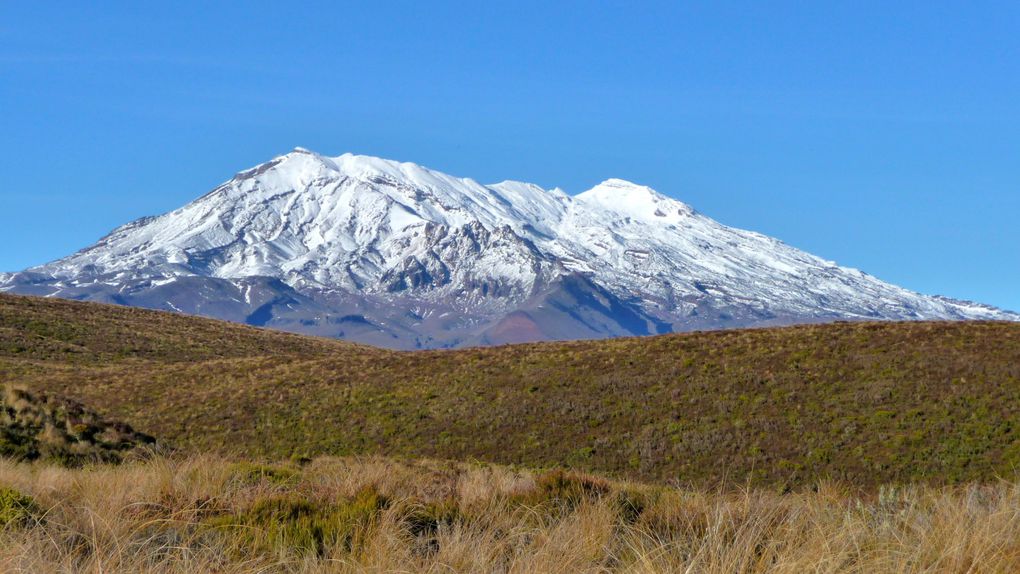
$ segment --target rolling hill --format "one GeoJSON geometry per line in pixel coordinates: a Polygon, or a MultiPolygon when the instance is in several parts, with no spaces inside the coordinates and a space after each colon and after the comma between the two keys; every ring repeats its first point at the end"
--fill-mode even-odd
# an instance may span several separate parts
{"type": "Polygon", "coordinates": [[[638,479],[708,485],[730,482],[794,487],[826,476],[864,487],[890,482],[958,482],[1011,474],[1020,457],[1020,325],[1006,322],[840,323],[777,328],[701,332],[595,341],[526,344],[457,350],[398,352],[163,312],[63,300],[4,295],[0,297],[0,381],[75,399],[104,415],[182,448],[278,459],[291,456],[373,454],[489,461],[534,466],[566,465],[638,479]]]}

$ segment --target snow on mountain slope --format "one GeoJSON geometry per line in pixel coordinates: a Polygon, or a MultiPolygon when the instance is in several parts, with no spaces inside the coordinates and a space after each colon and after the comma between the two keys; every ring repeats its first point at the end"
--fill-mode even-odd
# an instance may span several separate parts
{"type": "Polygon", "coordinates": [[[794,314],[803,317],[930,319],[1002,318],[998,310],[944,299],[927,297],[878,280],[855,269],[844,268],[757,233],[727,227],[694,211],[691,207],[644,187],[620,180],[610,180],[577,196],[558,234],[557,246],[549,246],[553,253],[585,262],[583,266],[616,291],[654,302],[668,314],[693,312],[706,298],[732,302],[733,312],[766,320],[794,314]]]}
{"type": "Polygon", "coordinates": [[[814,256],[757,233],[727,227],[647,187],[612,178],[577,196],[509,180],[488,186],[412,164],[349,154],[330,158],[300,148],[243,172],[190,204],[161,216],[144,218],[118,228],[92,246],[70,256],[18,274],[0,276],[0,290],[107,301],[169,309],[397,347],[440,346],[533,339],[628,335],[697,328],[776,324],[839,319],[1020,319],[1019,315],[983,305],[917,294],[814,256]],[[257,301],[250,296],[256,278],[258,286],[257,301]]]}
{"type": "MultiPolygon", "coordinates": [[[[285,278],[288,283],[332,287],[379,289],[378,278],[412,254],[431,255],[429,249],[457,249],[457,239],[481,230],[497,232],[501,226],[515,221],[516,211],[497,195],[473,181],[453,178],[415,165],[353,155],[325,158],[299,149],[238,176],[189,205],[159,217],[142,219],[116,230],[89,249],[37,269],[59,277],[79,275],[84,267],[104,274],[114,272],[168,276],[197,274],[228,278],[264,275],[285,278]]],[[[511,268],[516,279],[520,272],[521,255],[504,245],[500,253],[480,253],[492,267],[487,270],[503,278],[511,268]]]]}

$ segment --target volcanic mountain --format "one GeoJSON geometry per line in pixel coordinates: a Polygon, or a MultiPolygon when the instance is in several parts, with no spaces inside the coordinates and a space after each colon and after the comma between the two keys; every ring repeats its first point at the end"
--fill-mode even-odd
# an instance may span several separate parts
{"type": "Polygon", "coordinates": [[[771,237],[722,225],[687,205],[643,186],[612,178],[576,196],[517,181],[485,185],[413,164],[350,154],[327,157],[299,148],[239,174],[195,201],[169,213],[128,223],[76,254],[17,273],[0,275],[0,291],[106,302],[168,310],[396,348],[429,348],[556,339],[597,338],[701,329],[849,320],[997,319],[1018,321],[1020,315],[985,305],[916,293],[790,247],[771,237]]]}

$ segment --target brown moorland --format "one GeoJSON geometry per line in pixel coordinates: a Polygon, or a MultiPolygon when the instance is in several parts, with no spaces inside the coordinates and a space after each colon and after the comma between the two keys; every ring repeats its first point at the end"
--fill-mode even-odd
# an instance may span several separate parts
{"type": "Polygon", "coordinates": [[[0,299],[0,381],[79,400],[109,419],[122,420],[185,451],[221,453],[274,460],[321,455],[379,455],[485,461],[533,467],[566,466],[634,479],[698,486],[746,484],[786,489],[831,479],[865,489],[887,483],[988,481],[998,476],[1013,477],[1020,454],[1020,325],[988,322],[842,323],[781,328],[688,333],[652,337],[420,352],[394,352],[168,313],[69,301],[2,295],[0,299]]]}

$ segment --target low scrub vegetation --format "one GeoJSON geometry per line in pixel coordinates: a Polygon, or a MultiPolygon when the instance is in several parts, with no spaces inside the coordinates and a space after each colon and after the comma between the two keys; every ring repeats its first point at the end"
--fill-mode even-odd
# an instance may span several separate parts
{"type": "Polygon", "coordinates": [[[710,491],[622,482],[578,472],[422,460],[408,463],[386,458],[325,458],[274,465],[230,462],[207,456],[182,458],[152,457],[115,466],[102,465],[73,469],[46,463],[0,462],[0,572],[148,572],[153,573],[232,572],[506,572],[750,573],[759,572],[1017,572],[1020,566],[1020,484],[1009,482],[936,487],[920,485],[889,487],[861,496],[829,482],[785,493],[755,488],[710,491]]]}
{"type": "Polygon", "coordinates": [[[125,423],[107,421],[77,402],[62,398],[30,392],[23,389],[7,386],[0,389],[0,456],[23,460],[48,459],[70,466],[75,466],[90,462],[115,462],[145,446],[154,446],[155,441],[152,437],[135,431],[125,423]]]}
{"type": "Polygon", "coordinates": [[[1020,324],[1003,323],[851,323],[668,335],[648,338],[519,345],[461,350],[399,353],[174,314],[78,302],[0,295],[0,381],[72,398],[187,451],[272,459],[326,455],[377,455],[487,461],[536,467],[567,466],[623,478],[706,487],[738,483],[785,490],[829,479],[869,490],[885,483],[953,484],[1013,477],[1020,460],[1020,324]]]}

